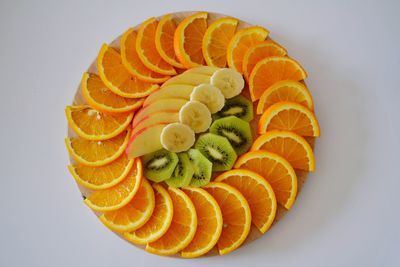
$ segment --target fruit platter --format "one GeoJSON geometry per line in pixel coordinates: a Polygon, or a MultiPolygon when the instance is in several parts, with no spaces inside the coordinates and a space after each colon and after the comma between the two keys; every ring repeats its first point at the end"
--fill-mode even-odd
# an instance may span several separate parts
{"type": "Polygon", "coordinates": [[[208,12],[178,12],[151,18],[127,30],[113,41],[102,45],[92,65],[84,72],[72,104],[66,105],[65,112],[69,127],[65,144],[70,157],[68,169],[78,186],[85,203],[98,217],[100,222],[123,239],[152,254],[186,258],[225,255],[266,234],[293,205],[309,173],[315,170],[314,144],[316,138],[320,136],[320,128],[314,112],[314,102],[305,82],[308,73],[271,35],[265,27],[252,25],[231,16],[208,12]]]}

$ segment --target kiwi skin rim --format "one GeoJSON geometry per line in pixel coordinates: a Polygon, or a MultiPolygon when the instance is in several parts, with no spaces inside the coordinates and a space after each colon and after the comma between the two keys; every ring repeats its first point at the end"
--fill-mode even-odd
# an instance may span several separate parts
{"type": "Polygon", "coordinates": [[[251,101],[245,97],[241,95],[236,96],[236,97],[229,99],[226,101],[224,106],[220,111],[213,115],[214,120],[225,117],[231,116],[235,116],[240,119],[250,122],[254,117],[253,105],[251,101]],[[240,112],[235,112],[233,113],[228,111],[234,108],[235,108],[243,110],[240,112]]]}
{"type": "Polygon", "coordinates": [[[171,177],[165,181],[169,186],[176,187],[184,187],[189,185],[193,176],[194,172],[194,168],[193,167],[189,156],[187,152],[177,153],[179,160],[176,167],[175,168],[171,177]]]}
{"type": "Polygon", "coordinates": [[[177,155],[164,149],[162,149],[146,155],[141,157],[144,169],[144,175],[150,180],[156,182],[160,182],[170,178],[179,160],[177,155]],[[166,161],[164,164],[157,166],[150,166],[155,160],[166,159],[166,161]]]}
{"type": "Polygon", "coordinates": [[[191,162],[191,163],[196,166],[193,166],[194,172],[190,185],[193,186],[202,186],[207,184],[210,182],[212,175],[212,164],[199,150],[195,149],[190,149],[188,152],[189,158],[191,162]]]}
{"type": "Polygon", "coordinates": [[[252,131],[249,123],[248,122],[238,118],[235,116],[228,116],[230,117],[221,118],[214,121],[210,128],[210,133],[216,134],[220,136],[226,137],[231,144],[235,151],[238,156],[246,152],[251,146],[253,142],[252,131]],[[240,139],[240,141],[235,140],[225,133],[231,133],[240,139]]]}
{"type": "Polygon", "coordinates": [[[213,171],[219,171],[230,170],[233,166],[233,165],[237,158],[237,155],[235,151],[229,141],[226,137],[221,136],[211,133],[207,133],[200,136],[196,142],[195,147],[197,149],[213,164],[213,171]],[[210,150],[215,150],[221,155],[221,158],[215,158],[212,154],[211,156],[210,150]],[[208,146],[208,148],[205,147],[208,146]]]}

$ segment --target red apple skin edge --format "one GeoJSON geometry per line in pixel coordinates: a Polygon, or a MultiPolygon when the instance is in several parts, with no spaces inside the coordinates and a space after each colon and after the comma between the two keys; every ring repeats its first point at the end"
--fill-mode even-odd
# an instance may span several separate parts
{"type": "Polygon", "coordinates": [[[140,131],[145,128],[146,128],[160,124],[167,124],[174,123],[179,121],[179,111],[175,111],[177,112],[168,112],[164,113],[164,112],[156,114],[152,114],[139,122],[132,130],[131,136],[135,135],[138,131],[140,131]]]}
{"type": "MultiPolygon", "coordinates": [[[[169,110],[165,110],[157,111],[157,112],[146,115],[142,118],[141,118],[137,121],[134,120],[136,119],[133,119],[132,124],[132,129],[133,129],[138,125],[146,120],[150,118],[154,115],[162,113],[175,113],[180,111],[177,109],[167,109],[169,110]]],[[[136,114],[136,116],[141,112],[139,111],[140,112],[136,114]]]]}
{"type": "Polygon", "coordinates": [[[162,129],[169,123],[161,123],[156,125],[152,125],[151,127],[147,127],[138,131],[135,135],[131,136],[130,141],[129,139],[128,145],[125,151],[129,159],[133,159],[132,158],[141,156],[145,154],[153,152],[161,148],[157,146],[160,143],[159,138],[160,140],[160,136],[162,129]],[[137,142],[137,139],[141,137],[148,135],[148,137],[142,141],[147,140],[145,141],[149,141],[145,143],[143,142],[137,142]],[[141,149],[145,152],[137,154],[135,150],[140,150],[141,149]],[[155,146],[153,148],[149,147],[151,145],[155,146]],[[146,149],[150,149],[148,151],[144,150],[146,149]],[[159,127],[162,126],[164,127],[159,127]]]}
{"type": "Polygon", "coordinates": [[[178,109],[179,110],[182,106],[188,102],[186,99],[174,98],[164,98],[166,99],[161,99],[157,101],[152,103],[152,104],[140,109],[136,114],[133,120],[132,125],[133,126],[135,126],[143,117],[159,111],[166,110],[174,110],[178,109]],[[160,109],[153,112],[148,111],[154,105],[160,109]],[[147,112],[148,114],[145,113],[147,112]]]}

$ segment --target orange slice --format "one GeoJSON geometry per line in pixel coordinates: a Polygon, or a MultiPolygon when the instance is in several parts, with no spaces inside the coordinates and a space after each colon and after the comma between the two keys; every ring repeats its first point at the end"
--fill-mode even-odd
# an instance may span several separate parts
{"type": "Polygon", "coordinates": [[[151,70],[144,65],[140,59],[136,50],[137,32],[131,28],[126,31],[123,35],[120,41],[121,55],[122,59],[122,63],[131,74],[135,76],[139,79],[147,82],[154,83],[162,83],[170,78],[169,77],[158,73],[151,70]]]}
{"type": "Polygon", "coordinates": [[[227,58],[228,66],[233,69],[243,74],[243,60],[245,55],[249,48],[263,41],[268,37],[269,31],[262,27],[256,26],[246,28],[238,31],[229,42],[227,50],[227,58]]]}
{"type": "Polygon", "coordinates": [[[245,240],[250,230],[251,224],[251,210],[246,200],[240,192],[232,186],[219,182],[211,182],[203,188],[214,197],[221,209],[223,220],[223,227],[221,235],[217,243],[217,245],[220,255],[224,255],[231,252],[240,246],[245,240]]]}
{"type": "Polygon", "coordinates": [[[135,231],[131,232],[125,232],[123,235],[127,240],[133,243],[143,245],[155,241],[165,234],[169,227],[172,221],[173,213],[173,204],[170,196],[167,190],[158,184],[153,184],[153,187],[155,195],[155,206],[152,214],[149,220],[141,227],[135,231]]]}
{"type": "Polygon", "coordinates": [[[255,172],[264,177],[272,187],[278,203],[285,207],[286,209],[290,209],[294,202],[297,194],[297,176],[289,162],[280,156],[270,152],[261,150],[259,151],[252,151],[240,156],[235,165],[235,168],[244,168],[255,172]]]}
{"type": "Polygon", "coordinates": [[[95,191],[87,197],[84,201],[87,206],[96,211],[110,211],[119,209],[126,205],[130,202],[137,192],[140,186],[142,178],[142,165],[140,159],[135,159],[134,167],[132,168],[130,172],[125,179],[121,182],[112,187],[106,189],[95,191]]]}
{"type": "Polygon", "coordinates": [[[88,104],[90,106],[100,111],[113,114],[118,113],[124,113],[132,111],[140,107],[143,103],[145,99],[140,99],[128,98],[122,97],[114,93],[110,90],[104,84],[98,76],[94,74],[90,74],[85,72],[83,75],[81,85],[83,97],[84,97],[88,104]]]}
{"type": "Polygon", "coordinates": [[[161,57],[167,62],[173,66],[182,69],[185,67],[179,61],[175,53],[174,48],[174,35],[177,25],[171,13],[163,16],[157,25],[155,41],[156,48],[161,57]]]}
{"type": "Polygon", "coordinates": [[[125,178],[133,166],[134,160],[129,160],[125,154],[122,154],[119,158],[108,164],[100,167],[94,167],[86,166],[81,164],[69,165],[68,168],[70,172],[77,182],[82,185],[88,188],[96,190],[105,189],[114,186],[125,178]]]}
{"type": "Polygon", "coordinates": [[[108,227],[112,230],[119,232],[133,231],[139,228],[145,224],[150,218],[155,207],[154,192],[151,186],[147,180],[143,179],[141,184],[138,190],[132,199],[128,204],[121,208],[117,210],[113,211],[109,211],[100,216],[99,219],[108,227]]]}
{"type": "Polygon", "coordinates": [[[77,162],[87,166],[101,166],[109,163],[116,159],[123,153],[126,148],[128,144],[130,133],[130,129],[110,139],[102,141],[97,141],[87,140],[83,138],[79,137],[66,138],[65,143],[70,154],[72,158],[76,160],[77,162]]]}
{"type": "Polygon", "coordinates": [[[114,116],[99,112],[86,105],[81,106],[67,106],[65,109],[66,116],[69,124],[76,134],[80,135],[79,136],[89,140],[104,140],[109,139],[116,136],[126,129],[131,121],[133,117],[133,112],[126,115],[114,116]]]}
{"type": "Polygon", "coordinates": [[[192,187],[186,187],[182,189],[192,201],[196,210],[198,223],[196,233],[193,239],[187,247],[182,250],[181,256],[185,258],[193,258],[203,255],[212,249],[216,244],[221,234],[223,223],[222,214],[219,206],[215,199],[206,191],[204,189],[192,187]]]}
{"type": "Polygon", "coordinates": [[[141,98],[146,96],[157,89],[160,86],[139,80],[137,77],[131,75],[122,63],[122,59],[120,54],[114,49],[105,44],[104,43],[98,55],[97,62],[97,66],[100,78],[108,88],[116,94],[120,96],[130,98],[141,98]]]}
{"type": "Polygon", "coordinates": [[[274,220],[277,208],[276,198],[272,188],[268,182],[263,177],[256,173],[245,169],[235,169],[223,173],[214,180],[216,182],[222,182],[232,186],[238,190],[244,196],[248,203],[251,211],[251,216],[253,224],[258,228],[261,233],[265,233],[271,226],[274,220]]]}
{"type": "Polygon", "coordinates": [[[184,66],[186,68],[190,68],[205,64],[205,62],[202,51],[202,43],[203,37],[207,29],[207,22],[208,12],[198,12],[187,17],[182,21],[179,24],[174,34],[174,47],[175,53],[180,61],[184,66]]]}
{"type": "Polygon", "coordinates": [[[205,33],[203,38],[202,45],[202,49],[203,55],[207,65],[212,66],[224,68],[227,63],[227,48],[230,41],[234,35],[238,22],[235,18],[226,17],[217,20],[210,24],[205,33]]]}
{"type": "Polygon", "coordinates": [[[299,82],[295,81],[287,80],[282,80],[284,81],[279,81],[270,86],[267,90],[264,91],[259,100],[257,107],[257,114],[261,114],[270,106],[278,102],[282,101],[286,101],[295,102],[300,104],[306,107],[310,110],[313,110],[314,106],[312,97],[305,85],[299,82]]]}
{"type": "Polygon", "coordinates": [[[302,136],[311,136],[316,137],[320,136],[320,130],[318,122],[313,112],[301,105],[297,103],[291,102],[279,102],[269,107],[265,112],[264,112],[259,121],[258,128],[258,132],[261,134],[271,130],[283,130],[292,131],[302,136]]]}
{"type": "Polygon", "coordinates": [[[165,75],[175,75],[176,73],[175,69],[161,57],[157,50],[155,42],[157,25],[158,25],[158,21],[154,18],[151,18],[142,23],[138,31],[136,42],[136,50],[139,57],[142,62],[146,66],[150,69],[158,73],[165,75]]]}
{"type": "Polygon", "coordinates": [[[172,200],[174,208],[172,221],[170,226],[166,233],[162,237],[155,241],[147,244],[146,251],[159,255],[172,255],[177,253],[186,247],[193,239],[197,228],[197,217],[195,208],[189,197],[182,191],[180,189],[169,187],[168,190],[172,200]]]}
{"type": "Polygon", "coordinates": [[[247,50],[243,59],[243,72],[246,78],[249,78],[251,72],[256,64],[263,59],[267,57],[276,56],[285,56],[287,53],[286,49],[271,40],[266,41],[262,42],[251,47],[247,50]]]}
{"type": "Polygon", "coordinates": [[[293,132],[285,131],[272,130],[267,132],[256,139],[252,146],[251,150],[264,150],[272,152],[281,156],[287,160],[295,169],[299,169],[307,171],[315,171],[315,161],[313,152],[311,147],[309,143],[302,137],[293,132]]]}
{"type": "Polygon", "coordinates": [[[253,102],[259,99],[265,90],[275,83],[282,80],[292,80],[297,81],[304,80],[307,76],[307,74],[300,64],[291,58],[278,56],[271,56],[273,57],[268,57],[258,62],[253,69],[250,75],[249,80],[249,87],[251,98],[253,102]]]}

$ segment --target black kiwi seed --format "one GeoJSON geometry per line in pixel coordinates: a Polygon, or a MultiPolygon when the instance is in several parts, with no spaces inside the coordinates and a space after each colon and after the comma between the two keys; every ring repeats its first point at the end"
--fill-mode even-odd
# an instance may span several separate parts
{"type": "Polygon", "coordinates": [[[217,171],[230,170],[233,166],[233,165],[236,160],[237,156],[235,151],[230,143],[226,137],[219,136],[215,134],[211,133],[207,133],[200,136],[195,144],[195,148],[199,150],[213,165],[213,171],[217,171]]]}
{"type": "Polygon", "coordinates": [[[172,152],[162,149],[155,152],[145,155],[141,157],[144,168],[144,175],[149,179],[155,182],[160,182],[170,178],[179,160],[177,154],[172,152]]]}
{"type": "Polygon", "coordinates": [[[187,186],[190,184],[192,177],[194,173],[194,169],[190,160],[189,156],[187,152],[183,152],[178,154],[179,161],[171,177],[165,181],[169,186],[174,187],[182,187],[187,186]]]}
{"type": "Polygon", "coordinates": [[[214,119],[216,119],[229,116],[235,116],[243,120],[250,122],[253,118],[254,117],[253,112],[253,106],[252,102],[245,97],[240,95],[237,96],[226,101],[224,107],[217,113],[213,115],[214,119]]]}
{"type": "Polygon", "coordinates": [[[196,186],[194,187],[203,186],[207,184],[208,184],[211,178],[212,174],[212,164],[199,150],[195,149],[190,149],[188,152],[189,157],[191,164],[192,162],[193,171],[194,171],[190,184],[190,186],[196,186]]]}
{"type": "Polygon", "coordinates": [[[219,119],[214,121],[210,128],[210,132],[218,135],[226,137],[229,141],[234,149],[237,155],[240,155],[246,152],[250,147],[253,141],[252,137],[251,128],[249,123],[234,116],[231,116],[219,119]]]}

